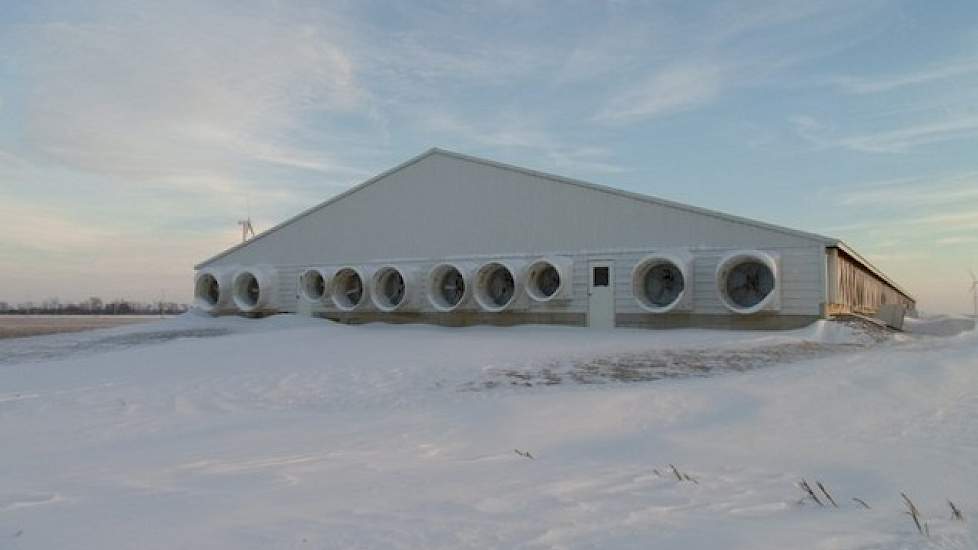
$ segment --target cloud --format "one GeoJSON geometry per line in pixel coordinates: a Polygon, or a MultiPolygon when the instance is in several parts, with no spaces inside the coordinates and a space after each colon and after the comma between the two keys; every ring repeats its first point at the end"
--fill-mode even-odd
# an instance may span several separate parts
{"type": "Polygon", "coordinates": [[[29,24],[18,29],[19,55],[27,74],[24,120],[26,141],[36,153],[63,166],[142,180],[191,172],[231,175],[245,163],[279,162],[289,158],[291,167],[324,171],[333,169],[329,159],[291,152],[290,131],[314,112],[342,112],[354,109],[362,98],[352,62],[340,46],[330,39],[329,21],[306,22],[289,19],[202,9],[199,5],[155,7],[150,3],[134,14],[123,8],[110,8],[95,22],[29,24]],[[276,155],[260,154],[273,149],[276,155]]]}
{"type": "Polygon", "coordinates": [[[822,230],[827,232],[866,231],[879,230],[885,232],[903,228],[909,231],[917,231],[926,226],[928,230],[949,231],[955,231],[963,229],[978,228],[978,211],[969,209],[962,211],[912,215],[889,216],[827,227],[822,230]]]}
{"type": "Polygon", "coordinates": [[[692,63],[683,65],[676,65],[668,67],[648,78],[643,82],[611,98],[606,106],[597,113],[594,120],[611,123],[627,123],[639,120],[688,110],[713,100],[722,90],[724,83],[723,70],[718,66],[707,63],[692,63]]]}
{"type": "Polygon", "coordinates": [[[691,19],[666,20],[667,24],[654,26],[655,36],[639,37],[627,26],[620,40],[608,39],[597,42],[597,51],[575,50],[573,54],[579,66],[594,73],[594,64],[603,63],[612,68],[636,64],[628,55],[619,53],[624,43],[638,48],[644,61],[639,68],[640,78],[628,80],[611,80],[616,87],[599,108],[592,119],[602,123],[623,125],[691,110],[714,103],[732,91],[769,84],[773,77],[791,67],[838,52],[868,37],[860,34],[839,35],[878,11],[880,2],[863,2],[857,7],[850,3],[831,1],[770,2],[766,0],[757,0],[747,5],[743,2],[720,2],[691,19]]]}
{"type": "Polygon", "coordinates": [[[516,150],[523,153],[529,153],[535,160],[529,165],[538,164],[542,156],[555,171],[607,174],[623,173],[625,169],[611,160],[611,152],[602,146],[572,145],[557,138],[553,132],[545,129],[542,122],[534,120],[534,116],[506,113],[495,116],[492,120],[468,121],[446,112],[435,112],[425,116],[427,132],[453,136],[453,141],[461,140],[476,145],[481,149],[502,150],[516,150]]]}
{"type": "Polygon", "coordinates": [[[846,186],[836,191],[844,206],[903,206],[917,209],[934,206],[961,205],[968,202],[978,203],[978,172],[966,171],[960,173],[937,175],[927,177],[907,178],[846,186]]]}
{"type": "Polygon", "coordinates": [[[955,236],[940,238],[935,241],[935,244],[945,246],[964,244],[978,243],[978,236],[972,235],[966,235],[962,236],[955,236]]]}
{"type": "Polygon", "coordinates": [[[840,146],[858,151],[877,153],[902,153],[919,146],[960,139],[970,139],[978,136],[978,116],[962,116],[935,122],[928,122],[901,127],[896,129],[841,138],[837,142],[840,146]]]}
{"type": "Polygon", "coordinates": [[[798,137],[820,149],[829,148],[842,148],[860,152],[886,154],[904,153],[918,147],[948,141],[978,138],[978,116],[970,115],[961,115],[942,119],[944,120],[909,123],[901,127],[846,136],[840,136],[829,127],[809,115],[795,115],[788,119],[798,137]]]}
{"type": "Polygon", "coordinates": [[[962,61],[954,61],[912,72],[896,75],[889,75],[869,77],[857,76],[841,76],[829,78],[828,82],[845,93],[861,95],[885,92],[910,86],[914,86],[947,79],[978,73],[978,60],[966,60],[962,61]]]}

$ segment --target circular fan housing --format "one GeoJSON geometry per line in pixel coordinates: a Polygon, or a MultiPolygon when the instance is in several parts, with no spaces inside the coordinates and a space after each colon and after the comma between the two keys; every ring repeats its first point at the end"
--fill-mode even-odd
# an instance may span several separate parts
{"type": "Polygon", "coordinates": [[[394,266],[385,266],[375,272],[373,279],[373,288],[371,294],[371,300],[378,309],[388,312],[398,310],[407,303],[408,283],[408,278],[404,272],[394,266]]]}
{"type": "Polygon", "coordinates": [[[428,280],[428,288],[427,297],[432,306],[438,311],[447,312],[455,310],[463,304],[468,295],[469,286],[467,280],[468,270],[459,265],[448,263],[436,265],[431,271],[428,280]]]}
{"type": "Polygon", "coordinates": [[[194,293],[194,306],[205,312],[212,313],[217,311],[223,304],[227,302],[226,298],[225,289],[227,283],[222,284],[220,275],[215,272],[205,271],[197,274],[195,282],[194,293]]]}
{"type": "Polygon", "coordinates": [[[362,271],[354,267],[343,267],[338,270],[333,278],[330,290],[330,297],[337,308],[344,311],[353,311],[362,305],[365,301],[366,289],[364,285],[364,277],[362,271]]]}
{"type": "Polygon", "coordinates": [[[669,256],[656,255],[644,259],[638,264],[633,272],[633,293],[641,307],[653,313],[667,313],[678,308],[686,295],[687,275],[684,263],[680,259],[669,256]]]}
{"type": "Polygon", "coordinates": [[[477,273],[476,278],[475,298],[481,307],[487,311],[494,312],[502,311],[511,306],[518,296],[519,285],[518,274],[514,268],[500,262],[489,262],[481,267],[477,273]]]}
{"type": "Polygon", "coordinates": [[[570,273],[571,260],[559,257],[554,259],[548,258],[542,258],[531,263],[527,269],[527,276],[526,291],[531,298],[539,302],[546,302],[564,297],[569,297],[570,273]]]}
{"type": "Polygon", "coordinates": [[[748,314],[772,308],[776,299],[778,287],[778,275],[777,264],[771,256],[762,252],[741,252],[727,257],[719,264],[717,272],[717,283],[721,300],[728,309],[737,313],[748,314]]]}
{"type": "Polygon", "coordinates": [[[328,276],[318,269],[307,269],[300,277],[300,294],[305,301],[316,304],[321,303],[327,296],[328,276]]]}
{"type": "Polygon", "coordinates": [[[270,309],[274,287],[274,279],[273,274],[270,270],[262,268],[249,268],[238,272],[234,277],[231,284],[231,295],[234,303],[242,312],[251,313],[270,309]]]}

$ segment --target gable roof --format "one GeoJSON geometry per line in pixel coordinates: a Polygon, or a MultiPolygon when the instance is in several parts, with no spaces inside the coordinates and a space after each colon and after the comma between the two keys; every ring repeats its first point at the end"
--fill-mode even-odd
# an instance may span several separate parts
{"type": "Polygon", "coordinates": [[[219,259],[326,207],[373,184],[394,173],[434,155],[438,155],[542,178],[557,182],[653,204],[732,222],[808,239],[827,246],[833,246],[843,243],[838,239],[802,231],[686,204],[560,176],[437,148],[432,148],[410,159],[316,205],[260,233],[251,239],[233,246],[195,265],[195,269],[200,269],[219,259]]]}

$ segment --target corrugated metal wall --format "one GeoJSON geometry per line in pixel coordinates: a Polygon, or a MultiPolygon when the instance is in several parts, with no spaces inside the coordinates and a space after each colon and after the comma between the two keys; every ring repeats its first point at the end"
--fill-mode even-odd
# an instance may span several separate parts
{"type": "Polygon", "coordinates": [[[365,262],[399,258],[432,258],[501,252],[519,252],[565,250],[606,250],[657,247],[767,247],[800,246],[824,241],[787,231],[782,231],[566,183],[558,180],[448,156],[434,154],[383,177],[369,185],[215,260],[209,265],[292,264],[322,259],[350,262],[365,262]]]}
{"type": "MultiPolygon", "coordinates": [[[[612,260],[615,268],[615,305],[617,314],[656,316],[640,307],[632,291],[632,269],[647,255],[658,252],[676,252],[676,249],[642,250],[598,252],[568,252],[552,251],[536,254],[506,254],[487,256],[464,256],[433,260],[404,260],[389,262],[400,267],[415,267],[423,274],[422,283],[426,283],[428,273],[437,263],[446,260],[480,264],[493,259],[524,259],[529,261],[540,257],[558,255],[573,258],[573,297],[567,301],[539,303],[529,298],[524,292],[508,311],[538,313],[586,313],[588,306],[588,260],[612,260]]],[[[822,314],[824,280],[823,247],[819,246],[767,248],[761,250],[777,255],[780,266],[779,282],[781,307],[776,315],[816,317],[822,314]]],[[[734,315],[720,302],[715,275],[718,263],[725,254],[738,249],[718,248],[687,249],[694,257],[692,284],[693,298],[693,309],[685,313],[700,315],[734,315]]],[[[285,311],[299,310],[298,288],[300,274],[308,267],[338,267],[341,263],[317,264],[312,262],[307,265],[285,265],[273,266],[279,271],[278,306],[285,311]]],[[[304,311],[321,313],[336,312],[334,308],[320,306],[313,308],[303,304],[304,311]]],[[[432,311],[424,296],[424,288],[418,289],[423,311],[432,311]]],[[[479,306],[470,300],[461,311],[477,311],[479,306]]],[[[359,265],[378,267],[383,264],[364,263],[359,265]]],[[[371,304],[364,311],[375,311],[371,304]]]]}
{"type": "MultiPolygon", "coordinates": [[[[540,304],[523,295],[512,311],[577,319],[587,311],[588,259],[615,261],[615,302],[619,323],[641,327],[652,314],[641,308],[632,294],[631,271],[640,259],[651,253],[684,250],[696,257],[691,282],[694,308],[683,316],[746,318],[769,318],[773,316],[815,318],[823,314],[826,294],[824,238],[567,182],[542,175],[444,154],[431,154],[406,165],[349,194],[209,262],[208,269],[267,264],[279,270],[278,305],[284,311],[296,311],[298,278],[303,268],[348,265],[379,266],[386,263],[417,268],[425,274],[438,262],[516,258],[531,260],[548,255],[570,256],[575,260],[573,300],[540,304]],[[768,251],[780,256],[780,311],[747,317],[727,311],[718,296],[715,272],[720,258],[729,251],[749,249],[768,251]]],[[[465,310],[475,313],[477,306],[470,304],[465,310]]]]}

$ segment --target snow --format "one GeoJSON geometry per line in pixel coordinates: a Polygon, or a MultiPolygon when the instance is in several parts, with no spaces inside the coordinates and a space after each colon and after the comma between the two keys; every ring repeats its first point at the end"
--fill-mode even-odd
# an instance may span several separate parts
{"type": "Polygon", "coordinates": [[[783,332],[590,330],[558,327],[448,328],[406,325],[349,326],[287,315],[262,319],[212,318],[192,314],[161,322],[109,330],[0,341],[0,548],[717,548],[978,548],[978,339],[974,331],[946,331],[939,320],[911,322],[912,332],[879,342],[855,325],[821,321],[805,329],[783,332]],[[805,501],[797,482],[823,483],[840,508],[805,501]],[[929,527],[930,538],[918,534],[901,501],[900,491],[914,499],[929,527]],[[961,507],[967,522],[951,521],[947,498],[961,507]],[[677,481],[670,464],[696,481],[677,481]]]}

